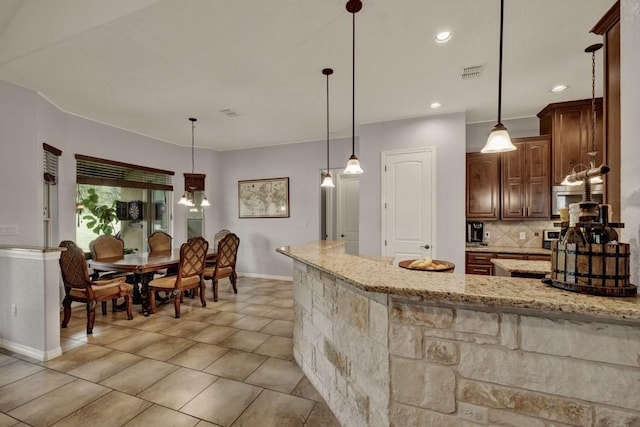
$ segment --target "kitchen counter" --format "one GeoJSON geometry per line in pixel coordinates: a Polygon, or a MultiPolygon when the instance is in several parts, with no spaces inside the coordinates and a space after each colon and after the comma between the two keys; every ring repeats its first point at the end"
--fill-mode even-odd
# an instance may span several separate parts
{"type": "Polygon", "coordinates": [[[404,425],[462,425],[469,420],[468,411],[472,411],[474,419],[486,424],[549,425],[630,425],[639,418],[638,397],[640,393],[640,298],[609,298],[577,294],[550,287],[534,279],[441,273],[409,270],[373,260],[344,253],[344,243],[318,241],[277,248],[278,252],[293,259],[293,293],[294,297],[293,358],[342,424],[357,427],[404,425]]]}
{"type": "Polygon", "coordinates": [[[570,313],[621,320],[629,319],[640,320],[640,297],[626,298],[601,298],[560,290],[541,283],[540,280],[530,279],[526,282],[505,277],[437,273],[409,270],[345,253],[343,242],[327,241],[315,241],[307,243],[277,248],[278,252],[331,274],[364,291],[405,296],[411,296],[448,302],[496,306],[512,309],[533,309],[561,313],[570,313]]]}
{"type": "Polygon", "coordinates": [[[543,278],[551,272],[551,261],[527,260],[499,259],[490,259],[496,268],[496,276],[520,277],[539,278],[543,278]]]}
{"type": "Polygon", "coordinates": [[[516,247],[494,246],[482,246],[468,245],[465,247],[465,251],[470,252],[480,252],[497,253],[520,254],[552,255],[550,249],[548,249],[537,247],[516,247]]]}

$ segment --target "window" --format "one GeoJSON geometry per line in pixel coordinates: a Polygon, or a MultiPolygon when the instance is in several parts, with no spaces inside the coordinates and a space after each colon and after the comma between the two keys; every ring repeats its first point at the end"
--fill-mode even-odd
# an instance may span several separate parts
{"type": "Polygon", "coordinates": [[[76,243],[88,252],[90,242],[102,234],[114,234],[125,241],[125,251],[137,251],[142,252],[147,250],[147,238],[153,231],[160,230],[171,234],[171,226],[172,182],[173,172],[80,155],[76,155],[77,164],[76,169],[77,175],[78,197],[84,206],[80,213],[76,233],[76,243]]]}
{"type": "Polygon", "coordinates": [[[57,246],[58,236],[58,193],[57,189],[58,165],[58,158],[62,155],[62,151],[43,142],[43,239],[44,247],[57,246]]]}
{"type": "Polygon", "coordinates": [[[189,193],[193,200],[193,206],[187,206],[188,211],[186,216],[187,220],[187,239],[205,235],[204,222],[204,212],[201,204],[204,198],[205,180],[206,174],[184,173],[185,185],[185,192],[189,193]]]}

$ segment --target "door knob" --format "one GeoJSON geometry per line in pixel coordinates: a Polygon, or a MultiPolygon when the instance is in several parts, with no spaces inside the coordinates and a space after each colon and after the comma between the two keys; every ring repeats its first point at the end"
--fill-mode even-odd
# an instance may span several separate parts
{"type": "Polygon", "coordinates": [[[426,249],[430,249],[430,245],[429,244],[425,244],[425,245],[419,247],[426,249]]]}
{"type": "Polygon", "coordinates": [[[340,236],[344,238],[346,236],[344,234],[340,234],[342,235],[340,236]]]}

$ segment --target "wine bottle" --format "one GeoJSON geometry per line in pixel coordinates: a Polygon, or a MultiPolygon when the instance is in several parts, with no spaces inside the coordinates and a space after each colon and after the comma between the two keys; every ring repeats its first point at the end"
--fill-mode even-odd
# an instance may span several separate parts
{"type": "Polygon", "coordinates": [[[563,240],[569,228],[569,212],[568,208],[561,208],[559,212],[560,214],[560,225],[561,229],[560,234],[560,240],[563,240]]]}
{"type": "Polygon", "coordinates": [[[578,204],[571,204],[569,208],[570,221],[568,229],[564,237],[563,242],[564,245],[571,244],[586,245],[586,240],[578,223],[579,216],[580,210],[578,204]]]}
{"type": "Polygon", "coordinates": [[[598,223],[593,225],[590,235],[590,243],[603,244],[611,242],[618,242],[618,235],[614,228],[609,226],[609,206],[605,204],[601,204],[599,207],[598,223]]]}

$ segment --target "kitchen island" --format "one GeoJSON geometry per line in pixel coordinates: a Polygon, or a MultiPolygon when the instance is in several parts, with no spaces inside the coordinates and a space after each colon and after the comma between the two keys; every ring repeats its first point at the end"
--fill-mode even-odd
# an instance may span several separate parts
{"type": "Polygon", "coordinates": [[[343,243],[318,241],[276,249],[294,260],[294,358],[344,426],[422,425],[461,425],[465,419],[481,423],[519,425],[625,425],[640,420],[640,301],[639,297],[616,299],[576,294],[549,287],[538,280],[412,271],[344,253],[343,243]]]}
{"type": "Polygon", "coordinates": [[[517,277],[541,279],[550,275],[551,269],[551,261],[522,260],[506,259],[491,259],[491,261],[495,267],[495,276],[517,277]]]}

